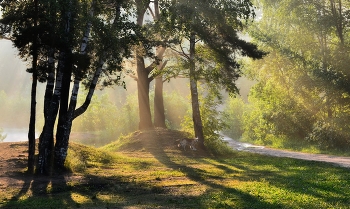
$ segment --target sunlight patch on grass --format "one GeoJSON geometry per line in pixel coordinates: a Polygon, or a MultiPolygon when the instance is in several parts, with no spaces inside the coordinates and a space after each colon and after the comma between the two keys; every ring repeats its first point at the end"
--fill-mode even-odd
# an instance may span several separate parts
{"type": "Polygon", "coordinates": [[[93,203],[91,199],[88,197],[78,193],[74,193],[74,191],[71,195],[71,199],[75,202],[79,204],[84,204],[93,203]]]}
{"type": "Polygon", "coordinates": [[[109,203],[122,202],[126,201],[125,200],[125,198],[119,195],[114,194],[102,193],[98,193],[95,197],[101,201],[109,203]]]}

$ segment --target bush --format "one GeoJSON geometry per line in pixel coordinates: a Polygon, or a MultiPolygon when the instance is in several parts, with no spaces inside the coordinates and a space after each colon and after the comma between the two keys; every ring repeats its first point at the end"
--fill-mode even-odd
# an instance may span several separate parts
{"type": "Polygon", "coordinates": [[[349,130],[344,132],[344,131],[339,130],[335,124],[330,122],[321,121],[317,121],[319,122],[315,123],[312,131],[306,139],[310,142],[315,144],[321,149],[327,150],[331,149],[344,150],[348,150],[350,149],[349,134],[349,130]]]}

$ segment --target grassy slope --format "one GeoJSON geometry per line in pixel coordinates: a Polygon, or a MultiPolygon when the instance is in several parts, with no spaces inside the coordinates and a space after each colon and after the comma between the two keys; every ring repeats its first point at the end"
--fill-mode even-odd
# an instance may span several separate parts
{"type": "MultiPolygon", "coordinates": [[[[276,158],[247,153],[235,153],[231,156],[221,157],[215,157],[207,155],[203,152],[182,151],[177,148],[175,140],[181,137],[182,132],[157,130],[146,132],[137,132],[103,148],[97,149],[76,144],[71,144],[68,165],[73,171],[73,176],[78,177],[67,180],[48,182],[42,190],[29,191],[21,193],[20,189],[9,190],[7,199],[3,202],[2,207],[9,208],[117,208],[123,207],[138,208],[350,208],[350,174],[348,169],[335,167],[329,164],[303,161],[284,158],[276,158]]],[[[31,188],[35,188],[34,181],[31,188]]]]}

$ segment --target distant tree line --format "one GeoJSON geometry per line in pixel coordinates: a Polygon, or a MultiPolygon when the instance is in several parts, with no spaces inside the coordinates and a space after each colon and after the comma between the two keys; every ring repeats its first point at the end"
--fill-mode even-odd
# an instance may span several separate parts
{"type": "Polygon", "coordinates": [[[227,113],[232,116],[231,125],[239,127],[234,131],[229,131],[232,136],[244,138],[266,144],[283,144],[287,146],[309,144],[313,144],[323,149],[337,149],[348,150],[350,146],[350,94],[349,81],[350,69],[349,65],[350,59],[350,2],[343,0],[278,1],[262,0],[260,2],[262,10],[262,18],[250,26],[250,34],[261,48],[270,53],[264,59],[252,62],[246,65],[245,70],[246,75],[257,82],[250,92],[249,105],[235,100],[228,105],[227,113]]]}

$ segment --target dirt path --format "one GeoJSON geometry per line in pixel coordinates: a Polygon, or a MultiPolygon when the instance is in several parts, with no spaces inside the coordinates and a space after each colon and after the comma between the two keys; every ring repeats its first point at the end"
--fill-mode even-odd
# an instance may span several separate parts
{"type": "Polygon", "coordinates": [[[341,167],[350,168],[350,157],[343,157],[321,154],[311,154],[291,151],[274,149],[261,146],[251,145],[252,144],[238,142],[228,137],[225,137],[224,140],[228,142],[228,145],[234,149],[242,151],[246,151],[254,153],[279,157],[285,157],[305,160],[314,161],[326,162],[329,163],[334,164],[341,167]]]}

